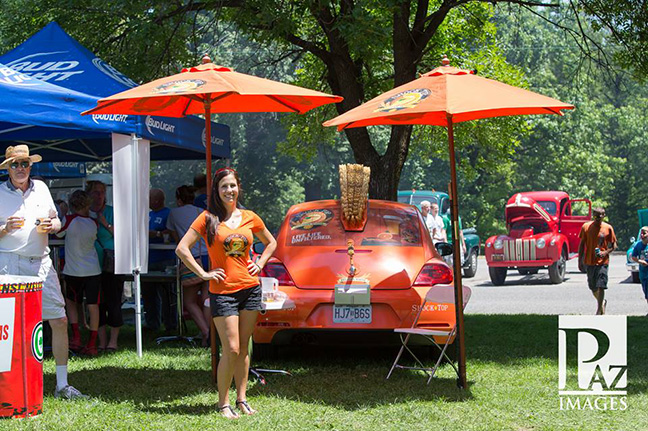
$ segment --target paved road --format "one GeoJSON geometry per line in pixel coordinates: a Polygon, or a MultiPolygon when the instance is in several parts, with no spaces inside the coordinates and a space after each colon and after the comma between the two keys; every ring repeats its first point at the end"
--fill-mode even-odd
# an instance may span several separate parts
{"type": "MultiPolygon", "coordinates": [[[[472,296],[466,310],[466,314],[548,314],[552,315],[569,314],[596,314],[596,301],[587,287],[586,275],[578,271],[576,258],[568,261],[566,280],[560,285],[551,284],[547,270],[541,270],[538,274],[523,276],[514,271],[509,271],[505,285],[496,287],[491,283],[485,258],[480,255],[477,274],[474,278],[464,280],[464,284],[472,288],[472,296]]],[[[624,315],[646,315],[648,307],[640,285],[631,282],[630,273],[625,269],[625,254],[613,254],[611,258],[608,288],[606,294],[608,314],[624,315]]]]}

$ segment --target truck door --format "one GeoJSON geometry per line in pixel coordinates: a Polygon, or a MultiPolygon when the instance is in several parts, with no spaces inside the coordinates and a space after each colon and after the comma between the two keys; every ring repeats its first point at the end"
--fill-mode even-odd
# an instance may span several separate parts
{"type": "Polygon", "coordinates": [[[591,201],[588,199],[572,199],[562,209],[559,226],[560,232],[568,238],[570,255],[572,253],[577,253],[580,241],[579,236],[580,231],[583,224],[591,220],[591,201]]]}

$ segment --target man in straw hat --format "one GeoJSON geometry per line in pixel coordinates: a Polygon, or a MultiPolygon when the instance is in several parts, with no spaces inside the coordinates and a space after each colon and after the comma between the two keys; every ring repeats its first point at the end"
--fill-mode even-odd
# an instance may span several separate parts
{"type": "Polygon", "coordinates": [[[26,145],[8,146],[5,155],[5,159],[0,165],[0,169],[8,169],[9,180],[0,184],[0,258],[0,274],[20,276],[39,276],[43,281],[42,304],[42,319],[49,322],[52,329],[52,348],[55,359],[57,383],[54,397],[67,399],[88,398],[67,383],[68,342],[65,304],[58,278],[49,255],[48,234],[58,232],[62,225],[57,216],[57,211],[49,190],[45,183],[30,178],[31,165],[42,160],[42,156],[29,154],[29,149],[26,145]]]}

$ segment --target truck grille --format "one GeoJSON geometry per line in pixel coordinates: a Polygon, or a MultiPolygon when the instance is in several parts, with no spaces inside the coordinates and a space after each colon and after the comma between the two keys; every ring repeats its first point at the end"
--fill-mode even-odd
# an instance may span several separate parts
{"type": "Polygon", "coordinates": [[[504,260],[511,261],[536,260],[536,239],[516,239],[514,240],[506,240],[503,242],[504,260]]]}

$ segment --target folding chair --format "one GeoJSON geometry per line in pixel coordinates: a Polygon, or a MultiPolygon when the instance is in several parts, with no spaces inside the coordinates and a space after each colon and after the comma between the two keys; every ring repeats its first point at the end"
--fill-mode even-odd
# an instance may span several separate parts
{"type": "MultiPolygon", "coordinates": [[[[421,315],[426,306],[430,307],[433,310],[439,310],[444,305],[450,305],[454,315],[454,287],[449,285],[438,285],[430,288],[427,293],[421,306],[410,328],[396,328],[394,331],[400,335],[402,345],[391,368],[386,378],[388,380],[395,368],[425,371],[429,377],[427,383],[428,385],[434,376],[444,357],[452,366],[458,375],[458,370],[456,366],[446,353],[447,349],[454,337],[456,332],[456,321],[450,328],[429,328],[421,325],[419,321],[421,315]],[[421,336],[425,338],[438,348],[440,352],[439,357],[433,367],[425,366],[421,360],[415,355],[408,345],[412,335],[421,336]],[[408,351],[419,366],[405,366],[398,363],[401,358],[404,351],[408,351]],[[435,337],[445,340],[438,342],[435,337]]],[[[463,286],[463,307],[465,307],[471,295],[471,290],[468,286],[463,286]]]]}

